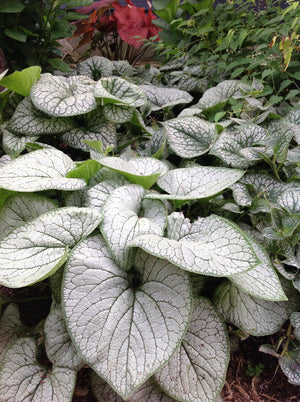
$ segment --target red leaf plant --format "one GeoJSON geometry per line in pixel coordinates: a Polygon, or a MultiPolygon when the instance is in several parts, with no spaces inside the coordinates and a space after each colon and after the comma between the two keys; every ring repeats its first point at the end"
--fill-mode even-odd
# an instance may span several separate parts
{"type": "Polygon", "coordinates": [[[151,42],[159,40],[158,34],[161,29],[157,27],[151,22],[157,17],[152,13],[150,1],[148,2],[149,10],[135,6],[131,0],[125,0],[128,5],[122,6],[118,1],[112,0],[101,0],[90,6],[80,8],[76,11],[82,14],[87,14],[89,18],[80,20],[74,23],[78,27],[74,33],[74,37],[81,36],[81,40],[78,46],[79,47],[86,43],[91,43],[90,49],[98,49],[102,55],[113,60],[126,59],[134,65],[140,59],[151,42]]]}
{"type": "MultiPolygon", "coordinates": [[[[140,8],[135,6],[130,0],[126,0],[127,6],[122,7],[119,3],[115,2],[113,3],[114,9],[115,7],[114,16],[117,21],[117,30],[122,40],[138,49],[143,43],[137,36],[143,39],[149,39],[149,40],[153,37],[158,35],[159,28],[155,26],[151,21],[157,17],[153,15],[151,8],[150,7],[147,14],[144,8],[140,8]]],[[[158,37],[155,38],[158,40],[158,37]]]]}

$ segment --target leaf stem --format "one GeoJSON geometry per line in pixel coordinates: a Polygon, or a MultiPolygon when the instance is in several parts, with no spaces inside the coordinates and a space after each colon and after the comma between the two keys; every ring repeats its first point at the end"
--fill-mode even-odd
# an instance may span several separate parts
{"type": "Polygon", "coordinates": [[[271,168],[276,178],[280,181],[281,181],[278,171],[277,167],[276,169],[276,164],[274,159],[271,164],[271,168]]]}
{"type": "Polygon", "coordinates": [[[278,168],[276,168],[275,155],[272,160],[264,156],[263,158],[265,162],[269,165],[275,177],[280,181],[281,181],[281,179],[279,175],[278,171],[282,165],[281,163],[278,168]]]}
{"type": "Polygon", "coordinates": [[[123,144],[117,147],[114,152],[116,154],[118,153],[122,150],[128,146],[132,144],[137,140],[140,139],[138,140],[145,139],[149,139],[149,137],[137,136],[139,137],[135,137],[123,144]]]}
{"type": "Polygon", "coordinates": [[[287,353],[289,344],[291,339],[292,331],[292,326],[290,322],[289,325],[286,336],[287,340],[281,353],[281,356],[283,356],[287,353]]]}

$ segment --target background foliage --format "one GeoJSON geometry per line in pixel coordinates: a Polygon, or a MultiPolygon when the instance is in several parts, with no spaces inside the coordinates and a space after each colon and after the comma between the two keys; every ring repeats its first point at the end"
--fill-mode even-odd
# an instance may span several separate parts
{"type": "Polygon", "coordinates": [[[169,1],[154,0],[153,4],[160,19],[155,23],[164,28],[163,32],[160,36],[162,40],[158,46],[159,54],[164,56],[168,60],[188,56],[190,65],[201,65],[201,76],[209,76],[211,81],[217,83],[220,78],[256,78],[265,84],[263,95],[269,95],[273,93],[272,103],[278,103],[287,97],[291,97],[299,91],[299,67],[300,63],[299,54],[300,43],[299,39],[300,29],[299,2],[292,1],[285,4],[286,8],[274,1],[266,2],[264,8],[258,9],[253,1],[238,1],[218,3],[214,7],[214,1],[209,0],[180,2],[175,0],[169,1]],[[286,93],[291,87],[295,92],[286,93]]]}
{"type": "Polygon", "coordinates": [[[81,16],[71,10],[75,7],[91,4],[91,0],[30,0],[32,1],[19,0],[11,2],[10,0],[2,0],[0,7],[0,43],[1,48],[5,54],[8,66],[15,71],[33,65],[38,65],[45,69],[51,70],[55,69],[70,70],[69,66],[60,59],[62,55],[59,44],[57,40],[63,38],[70,37],[75,29],[69,22],[79,18],[81,16]]]}

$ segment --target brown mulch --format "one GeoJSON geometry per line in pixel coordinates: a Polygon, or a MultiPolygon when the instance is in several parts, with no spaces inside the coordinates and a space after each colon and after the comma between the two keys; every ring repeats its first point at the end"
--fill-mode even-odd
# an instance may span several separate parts
{"type": "MultiPolygon", "coordinates": [[[[278,366],[278,360],[274,357],[265,354],[258,351],[259,345],[267,343],[273,343],[276,341],[275,337],[254,337],[250,336],[246,340],[238,341],[238,350],[231,353],[231,357],[226,379],[221,395],[224,402],[300,402],[300,387],[292,385],[288,382],[286,377],[278,366]],[[253,367],[261,363],[263,366],[263,372],[257,377],[251,377],[246,373],[249,363],[253,367]]],[[[74,396],[72,402],[95,402],[89,388],[88,373],[89,369],[83,369],[79,374],[74,396]]],[[[277,333],[276,337],[280,336],[277,333]]]]}
{"type": "Polygon", "coordinates": [[[273,337],[250,337],[245,340],[239,342],[239,349],[231,354],[230,364],[229,365],[225,384],[221,394],[224,402],[300,402],[300,387],[290,384],[278,365],[278,359],[258,351],[260,345],[267,343],[274,343],[273,337]],[[246,373],[249,363],[253,367],[261,363],[263,364],[263,372],[257,377],[251,377],[246,373]]]}

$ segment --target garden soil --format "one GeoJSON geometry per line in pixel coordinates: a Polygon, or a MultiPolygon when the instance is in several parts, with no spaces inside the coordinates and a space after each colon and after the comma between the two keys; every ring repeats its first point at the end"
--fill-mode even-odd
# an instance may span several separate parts
{"type": "MultiPolygon", "coordinates": [[[[234,339],[236,351],[232,352],[226,379],[221,395],[224,402],[300,402],[300,387],[290,384],[278,365],[278,359],[258,351],[260,345],[267,343],[275,343],[279,336],[284,336],[285,328],[282,331],[274,336],[264,337],[249,337],[244,341],[234,339]],[[263,372],[257,377],[251,377],[246,374],[249,364],[253,367],[259,364],[263,364],[263,372]]],[[[79,373],[78,382],[72,402],[96,402],[91,393],[89,387],[89,369],[84,369],[79,373]]],[[[190,401],[193,402],[203,402],[201,401],[190,401]]],[[[112,401],[102,401],[106,402],[112,401]]]]}

